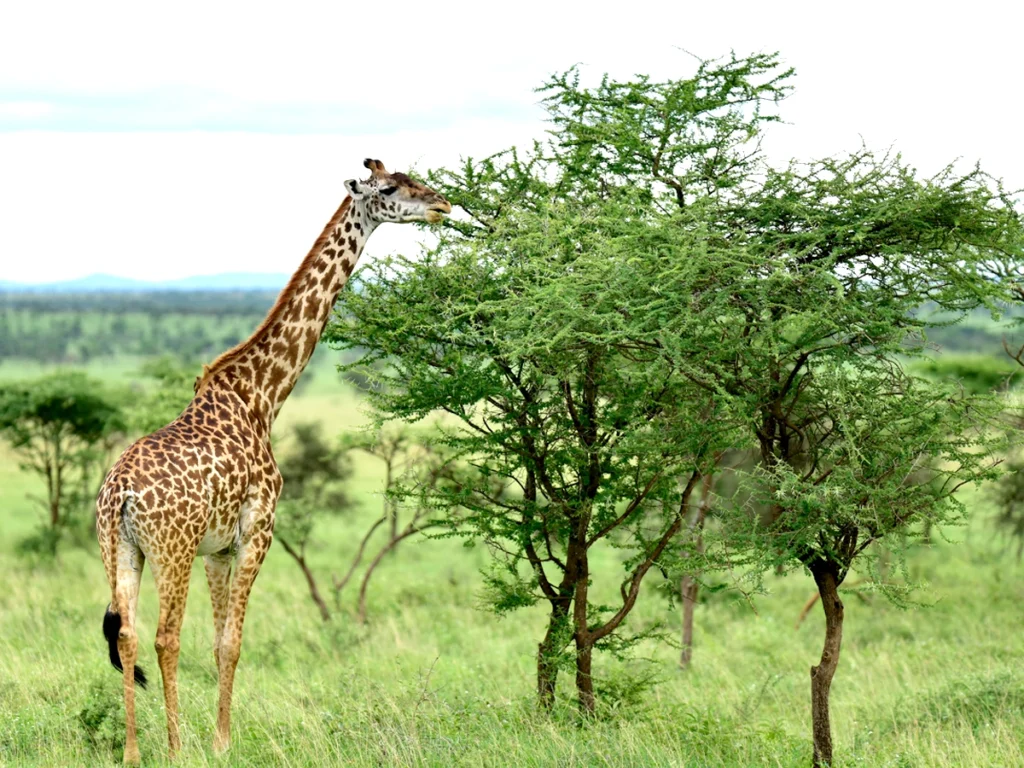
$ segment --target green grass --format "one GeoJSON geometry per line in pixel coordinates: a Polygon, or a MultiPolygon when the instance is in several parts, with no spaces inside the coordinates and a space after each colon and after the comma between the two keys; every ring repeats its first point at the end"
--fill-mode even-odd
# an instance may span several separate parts
{"type": "MultiPolygon", "coordinates": [[[[381,567],[371,587],[369,625],[363,629],[350,617],[355,597],[351,584],[342,611],[330,624],[321,623],[298,570],[279,546],[272,548],[251,599],[235,692],[232,750],[224,761],[211,754],[216,695],[209,599],[200,563],[195,569],[182,640],[179,681],[183,744],[179,765],[652,766],[807,766],[810,757],[809,668],[818,658],[823,629],[819,608],[795,631],[793,624],[814,586],[800,573],[768,578],[769,595],[755,599],[756,615],[745,601],[717,592],[698,607],[694,667],[682,673],[673,648],[649,642],[629,665],[599,654],[594,667],[602,687],[626,686],[629,674],[657,673],[662,681],[643,697],[603,708],[595,722],[580,724],[572,713],[570,680],[563,675],[562,702],[552,718],[537,715],[533,702],[534,657],[545,619],[540,607],[500,619],[478,608],[479,571],[486,554],[453,541],[411,541],[381,567]]],[[[831,694],[838,764],[845,766],[1012,766],[1024,764],[1024,634],[1024,569],[993,533],[982,493],[967,498],[977,513],[971,527],[951,530],[930,549],[915,549],[909,560],[912,577],[930,585],[916,597],[930,606],[902,611],[875,596],[868,604],[848,594],[843,653],[831,694]]],[[[119,675],[108,665],[99,623],[109,596],[97,550],[66,548],[55,565],[34,564],[14,554],[14,546],[38,521],[25,496],[34,481],[19,471],[10,450],[1,448],[0,467],[0,765],[91,766],[118,763],[124,738],[119,675]]],[[[327,591],[331,572],[344,570],[367,523],[379,510],[380,473],[371,459],[360,459],[353,488],[362,508],[323,525],[311,561],[327,591]]],[[[358,397],[335,384],[327,363],[319,362],[311,384],[285,407],[279,427],[315,417],[330,431],[355,428],[362,421],[358,397]]],[[[155,685],[137,696],[141,748],[145,765],[166,764],[166,738],[161,687],[155,685]]],[[[140,662],[159,682],[153,645],[157,607],[151,578],[145,574],[140,602],[140,662]]],[[[677,621],[651,578],[632,618],[634,625],[677,621]]],[[[612,578],[594,585],[609,601],[616,587],[612,578]]],[[[594,571],[616,576],[611,552],[594,571]]]]}

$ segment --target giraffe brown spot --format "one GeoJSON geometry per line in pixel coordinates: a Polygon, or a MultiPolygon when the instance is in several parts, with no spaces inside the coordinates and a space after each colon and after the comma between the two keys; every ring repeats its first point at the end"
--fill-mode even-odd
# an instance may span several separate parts
{"type": "Polygon", "coordinates": [[[354,268],[354,262],[349,259],[345,259],[342,263],[342,271],[345,273],[346,277],[350,276],[354,268]]]}
{"type": "Polygon", "coordinates": [[[357,248],[357,240],[353,237],[348,237],[348,243],[349,249],[354,253],[357,248]]]}
{"type": "Polygon", "coordinates": [[[314,296],[310,296],[307,298],[304,315],[306,320],[314,320],[319,316],[320,310],[319,303],[314,296]]]}
{"type": "Polygon", "coordinates": [[[266,372],[266,361],[262,358],[258,364],[254,365],[253,380],[256,387],[262,387],[266,372]]]}
{"type": "Polygon", "coordinates": [[[312,355],[320,336],[314,328],[309,328],[306,333],[306,336],[304,344],[305,351],[305,355],[308,356],[312,355]]]}
{"type": "Polygon", "coordinates": [[[302,302],[297,300],[290,305],[288,312],[284,318],[286,322],[296,322],[300,320],[302,315],[302,302]]]}
{"type": "Polygon", "coordinates": [[[283,367],[275,363],[270,369],[268,377],[268,388],[278,389],[287,376],[287,370],[283,367]]]}
{"type": "Polygon", "coordinates": [[[351,231],[352,227],[352,223],[350,222],[346,222],[345,227],[345,232],[347,233],[351,231]]]}

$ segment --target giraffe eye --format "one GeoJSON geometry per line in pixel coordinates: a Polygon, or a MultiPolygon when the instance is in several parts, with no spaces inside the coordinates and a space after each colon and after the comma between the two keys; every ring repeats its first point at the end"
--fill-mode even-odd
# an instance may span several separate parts
{"type": "Polygon", "coordinates": [[[388,187],[380,189],[380,194],[387,196],[394,194],[397,190],[397,187],[393,186],[388,187]]]}

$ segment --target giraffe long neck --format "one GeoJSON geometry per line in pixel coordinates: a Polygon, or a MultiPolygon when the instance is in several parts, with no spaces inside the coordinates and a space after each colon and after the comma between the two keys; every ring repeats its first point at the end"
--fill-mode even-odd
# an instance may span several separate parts
{"type": "Polygon", "coordinates": [[[254,419],[268,437],[272,424],[314,351],[337,297],[353,270],[373,226],[349,196],[341,205],[279,296],[261,325],[249,338],[219,357],[205,369],[196,391],[208,386],[226,387],[236,392],[248,406],[254,419]]]}

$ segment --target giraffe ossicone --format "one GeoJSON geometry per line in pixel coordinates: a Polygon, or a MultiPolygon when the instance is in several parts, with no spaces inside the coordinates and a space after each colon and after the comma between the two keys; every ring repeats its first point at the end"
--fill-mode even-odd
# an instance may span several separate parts
{"type": "Polygon", "coordinates": [[[164,687],[170,754],[179,751],[177,668],[180,632],[194,558],[203,556],[213,607],[219,698],[214,748],[221,752],[229,746],[233,680],[241,649],[242,629],[249,594],[272,539],[275,507],[283,483],[270,447],[270,430],[281,408],[314,351],[338,295],[353,270],[369,236],[381,223],[438,222],[452,209],[445,197],[402,173],[388,173],[379,159],[363,161],[372,174],[365,180],[344,182],[348,194],[253,335],[202,368],[192,401],[173,422],[127,447],[107,475],[97,500],[97,532],[112,599],[103,623],[112,664],[122,670],[126,716],[125,763],[137,763],[140,758],[136,733],[134,683],[146,680],[136,667],[138,639],[135,629],[136,607],[144,562],[150,562],[159,598],[159,617],[155,644],[164,687]]]}

